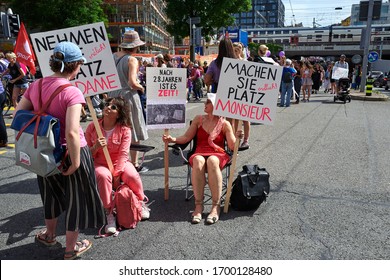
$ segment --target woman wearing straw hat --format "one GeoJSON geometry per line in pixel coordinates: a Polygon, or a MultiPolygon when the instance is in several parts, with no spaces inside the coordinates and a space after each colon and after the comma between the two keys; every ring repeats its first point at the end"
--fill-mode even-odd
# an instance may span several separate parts
{"type": "MultiPolygon", "coordinates": [[[[130,116],[132,127],[132,143],[139,144],[141,140],[145,140],[148,139],[148,135],[145,122],[142,111],[142,104],[138,92],[144,94],[144,88],[139,82],[137,78],[139,64],[136,58],[132,55],[137,52],[139,47],[145,44],[144,42],[140,40],[138,33],[133,30],[125,32],[122,42],[119,46],[122,49],[114,54],[114,58],[121,84],[122,88],[121,90],[114,91],[109,93],[109,97],[116,97],[121,96],[128,100],[130,107],[130,116]]],[[[134,151],[130,151],[132,162],[138,171],[147,171],[147,169],[138,165],[138,152],[134,151]]]]}

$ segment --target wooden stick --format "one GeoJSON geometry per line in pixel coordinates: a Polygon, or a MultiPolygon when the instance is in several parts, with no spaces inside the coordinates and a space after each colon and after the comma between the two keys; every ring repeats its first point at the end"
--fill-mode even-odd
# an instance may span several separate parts
{"type": "MultiPolygon", "coordinates": [[[[168,200],[169,198],[169,157],[168,144],[166,141],[165,145],[164,156],[164,171],[165,179],[164,184],[164,200],[168,200]]],[[[165,136],[169,135],[169,129],[165,129],[164,134],[165,136]]]]}
{"type": "MultiPolygon", "coordinates": [[[[88,96],[86,99],[89,111],[90,111],[91,115],[96,131],[98,135],[98,138],[104,137],[104,136],[100,128],[96,114],[90,97],[88,96]]],[[[113,165],[107,146],[106,146],[102,148],[110,171],[113,175],[114,170],[113,165]]]]}
{"type": "MultiPolygon", "coordinates": [[[[233,153],[232,163],[230,167],[230,174],[229,174],[227,190],[226,195],[224,206],[224,213],[227,213],[228,211],[230,200],[232,188],[232,184],[234,179],[238,150],[239,145],[240,141],[238,137],[236,137],[236,140],[233,153]]],[[[238,130],[241,129],[242,124],[242,120],[239,120],[238,123],[238,130]]]]}

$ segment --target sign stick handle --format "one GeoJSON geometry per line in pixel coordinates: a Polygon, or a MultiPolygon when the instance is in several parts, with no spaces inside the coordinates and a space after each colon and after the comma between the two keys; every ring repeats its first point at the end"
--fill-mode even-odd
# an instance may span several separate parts
{"type": "MultiPolygon", "coordinates": [[[[104,137],[99,125],[98,121],[92,102],[90,97],[88,96],[86,99],[89,111],[90,111],[91,115],[95,128],[96,131],[98,135],[98,138],[104,137]]],[[[109,168],[109,169],[113,175],[113,173],[114,170],[113,165],[107,146],[106,146],[102,148],[109,168]]]]}
{"type": "MultiPolygon", "coordinates": [[[[226,195],[224,206],[224,213],[227,213],[228,211],[230,200],[232,188],[232,183],[233,183],[236,165],[238,148],[240,143],[239,138],[236,138],[236,140],[233,153],[232,163],[230,167],[230,174],[229,174],[227,190],[226,195]]],[[[242,120],[238,120],[238,128],[239,130],[242,126],[242,120]]]]}
{"type": "MultiPolygon", "coordinates": [[[[165,143],[164,158],[164,174],[165,178],[164,183],[164,199],[166,202],[169,198],[169,156],[168,147],[168,143],[165,143]]],[[[164,131],[164,135],[169,135],[169,129],[165,129],[164,131]]]]}

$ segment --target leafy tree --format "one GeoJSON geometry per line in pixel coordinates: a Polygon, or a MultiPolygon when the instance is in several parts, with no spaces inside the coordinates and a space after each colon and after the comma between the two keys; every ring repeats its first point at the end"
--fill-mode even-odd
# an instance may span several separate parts
{"type": "MultiPolygon", "coordinates": [[[[281,50],[283,50],[283,47],[280,45],[272,43],[268,43],[266,44],[270,52],[274,55],[278,55],[281,50]]],[[[258,54],[258,49],[261,44],[253,42],[249,42],[251,43],[248,43],[248,48],[250,52],[251,56],[254,56],[258,54]]]]}
{"type": "Polygon", "coordinates": [[[108,5],[103,3],[103,0],[22,0],[9,0],[8,3],[14,14],[19,14],[21,22],[22,20],[29,29],[35,29],[41,31],[46,31],[70,27],[93,23],[102,21],[106,23],[108,22],[105,12],[105,10],[109,9],[108,5]]]}
{"type": "Polygon", "coordinates": [[[231,14],[249,11],[251,8],[251,0],[167,0],[166,12],[170,22],[167,26],[168,31],[177,38],[182,38],[188,36],[190,32],[188,23],[186,22],[189,17],[200,17],[201,23],[198,25],[202,27],[202,35],[207,37],[214,34],[214,30],[223,27],[234,25],[234,18],[231,14]]]}

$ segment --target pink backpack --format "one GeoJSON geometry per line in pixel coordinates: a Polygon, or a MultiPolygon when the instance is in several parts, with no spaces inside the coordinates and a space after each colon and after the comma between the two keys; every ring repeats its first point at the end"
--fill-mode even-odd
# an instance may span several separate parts
{"type": "Polygon", "coordinates": [[[128,185],[123,184],[117,188],[114,194],[113,204],[112,208],[116,209],[116,216],[119,227],[132,229],[136,227],[139,221],[141,221],[141,215],[142,207],[141,203],[133,192],[128,185]]]}

